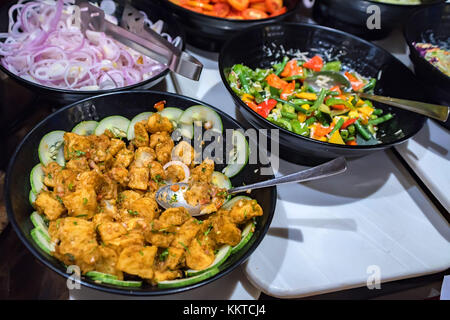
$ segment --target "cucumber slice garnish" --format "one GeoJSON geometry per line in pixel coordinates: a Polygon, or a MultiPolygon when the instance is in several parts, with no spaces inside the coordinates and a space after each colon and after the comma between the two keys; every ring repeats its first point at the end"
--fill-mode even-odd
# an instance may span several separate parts
{"type": "Polygon", "coordinates": [[[205,272],[207,272],[212,269],[217,268],[222,264],[224,263],[231,253],[232,249],[230,245],[225,245],[220,248],[219,248],[214,260],[212,264],[207,268],[203,270],[196,270],[190,269],[186,271],[186,275],[189,277],[194,276],[196,276],[205,272]]]}
{"type": "Polygon", "coordinates": [[[111,131],[115,137],[120,138],[127,138],[127,133],[129,126],[130,122],[131,121],[126,118],[122,116],[110,116],[101,120],[95,130],[95,135],[100,135],[104,133],[107,129],[111,131]]]}
{"type": "Polygon", "coordinates": [[[178,108],[170,107],[166,108],[165,108],[160,112],[159,112],[161,116],[166,117],[172,122],[173,122],[177,123],[184,111],[178,108]]]}
{"type": "Polygon", "coordinates": [[[42,189],[44,185],[43,181],[44,179],[44,172],[42,166],[42,164],[38,163],[32,170],[30,176],[30,182],[32,191],[36,194],[38,194],[42,189]]]}
{"type": "Polygon", "coordinates": [[[196,276],[180,279],[174,280],[170,280],[158,282],[158,287],[161,288],[169,288],[180,287],[194,284],[209,278],[213,276],[219,272],[219,268],[213,268],[196,276]]]}
{"type": "Polygon", "coordinates": [[[222,172],[228,177],[232,177],[236,175],[244,168],[248,161],[249,155],[249,148],[248,143],[243,133],[239,132],[241,131],[234,130],[232,136],[232,140],[233,148],[230,152],[228,163],[227,167],[224,168],[222,172]]]}
{"type": "Polygon", "coordinates": [[[192,125],[197,121],[200,121],[205,127],[205,129],[210,129],[222,133],[223,129],[222,121],[220,117],[217,112],[210,108],[205,106],[200,105],[196,105],[189,108],[184,111],[178,121],[183,124],[192,125]]]}
{"type": "Polygon", "coordinates": [[[96,271],[90,271],[86,273],[86,276],[93,278],[96,280],[100,280],[100,281],[107,278],[109,279],[113,279],[117,280],[117,276],[115,275],[104,273],[96,271]]]}
{"type": "Polygon", "coordinates": [[[232,208],[236,202],[237,202],[241,200],[251,200],[253,199],[247,196],[236,196],[234,197],[225,203],[222,207],[224,209],[228,210],[232,208]]]}
{"type": "Polygon", "coordinates": [[[230,179],[227,176],[220,172],[214,171],[212,175],[212,184],[220,188],[230,189],[232,186],[230,179]]]}
{"type": "Polygon", "coordinates": [[[35,202],[37,197],[35,193],[31,190],[30,189],[29,196],[29,200],[30,204],[34,207],[34,202],[35,202]]]}
{"type": "Polygon", "coordinates": [[[253,235],[254,231],[255,224],[253,222],[249,222],[244,228],[242,231],[241,238],[241,240],[236,246],[232,247],[231,252],[232,255],[241,249],[246,245],[253,235]]]}
{"type": "Polygon", "coordinates": [[[193,139],[194,132],[194,128],[192,124],[187,124],[179,123],[178,126],[179,127],[175,130],[179,130],[180,134],[184,137],[188,139],[193,139]]]}
{"type": "Polygon", "coordinates": [[[30,219],[35,227],[38,228],[40,228],[47,236],[50,241],[50,236],[48,232],[48,227],[44,219],[40,214],[35,211],[30,215],[30,219]]]}
{"type": "Polygon", "coordinates": [[[46,167],[50,162],[55,161],[61,166],[65,165],[64,151],[63,144],[64,146],[64,141],[63,137],[65,132],[63,131],[52,131],[44,136],[41,140],[39,144],[38,151],[39,158],[41,162],[46,167]]]}
{"type": "Polygon", "coordinates": [[[148,118],[154,113],[152,112],[144,112],[137,115],[130,121],[127,131],[127,140],[131,141],[132,140],[135,138],[134,128],[135,124],[144,120],[148,120],[148,118]]]}
{"type": "Polygon", "coordinates": [[[98,125],[98,122],[96,121],[91,120],[89,121],[83,121],[76,125],[72,130],[73,133],[77,133],[76,134],[85,136],[94,134],[95,130],[98,125]]]}
{"type": "Polygon", "coordinates": [[[102,277],[104,278],[100,278],[94,277],[96,278],[91,278],[95,281],[98,281],[102,283],[115,285],[125,287],[141,287],[142,285],[142,281],[127,281],[110,278],[102,277]]]}
{"type": "Polygon", "coordinates": [[[44,232],[41,228],[35,228],[31,230],[31,236],[32,238],[41,249],[45,252],[49,254],[51,254],[51,252],[55,251],[55,247],[53,243],[51,242],[49,238],[44,232]]]}

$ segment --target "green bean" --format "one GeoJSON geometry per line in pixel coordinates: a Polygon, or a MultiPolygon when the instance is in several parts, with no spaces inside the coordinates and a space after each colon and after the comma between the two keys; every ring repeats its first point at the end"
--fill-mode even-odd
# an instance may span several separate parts
{"type": "Polygon", "coordinates": [[[349,108],[352,109],[353,107],[353,105],[347,101],[346,101],[342,99],[331,98],[327,100],[326,103],[327,106],[340,105],[344,105],[349,108]]]}
{"type": "Polygon", "coordinates": [[[301,105],[306,104],[311,105],[315,102],[303,99],[291,99],[290,102],[294,104],[301,105]]]}
{"type": "Polygon", "coordinates": [[[292,75],[294,76],[291,76],[287,77],[281,79],[287,81],[296,80],[301,80],[305,79],[305,76],[303,75],[292,75]]]}
{"type": "Polygon", "coordinates": [[[389,113],[385,115],[376,119],[369,120],[369,124],[376,125],[380,124],[389,120],[393,118],[393,115],[390,113],[389,113]]]}
{"type": "Polygon", "coordinates": [[[296,111],[301,112],[305,114],[309,114],[310,113],[309,110],[307,110],[297,105],[281,99],[276,97],[272,97],[272,98],[281,103],[286,104],[295,108],[296,111]]]}
{"type": "Polygon", "coordinates": [[[247,80],[247,76],[245,72],[241,72],[238,76],[241,84],[242,89],[243,87],[244,92],[249,94],[250,92],[250,88],[247,80]]]}
{"type": "Polygon", "coordinates": [[[382,114],[383,112],[383,110],[382,109],[378,109],[378,108],[374,110],[372,114],[373,115],[377,115],[378,116],[382,114]]]}
{"type": "Polygon", "coordinates": [[[358,119],[354,124],[356,128],[356,129],[361,136],[366,140],[370,140],[372,136],[371,135],[361,124],[358,119]]]}
{"type": "Polygon", "coordinates": [[[275,71],[274,73],[278,76],[284,69],[286,65],[289,60],[289,59],[286,55],[283,59],[282,63],[280,64],[274,65],[275,69],[275,71]]]}
{"type": "Polygon", "coordinates": [[[282,109],[281,114],[282,116],[289,119],[297,119],[297,114],[295,113],[284,111],[282,109]]]}
{"type": "Polygon", "coordinates": [[[344,122],[344,119],[343,118],[339,118],[338,122],[336,124],[332,130],[329,134],[330,137],[338,130],[341,128],[344,122]]]}
{"type": "Polygon", "coordinates": [[[322,88],[318,96],[316,101],[314,103],[311,108],[311,110],[317,110],[319,107],[323,102],[326,95],[327,91],[326,89],[322,88]]]}
{"type": "Polygon", "coordinates": [[[364,92],[374,89],[374,88],[376,84],[376,80],[377,79],[373,78],[362,88],[363,93],[364,92]]]}

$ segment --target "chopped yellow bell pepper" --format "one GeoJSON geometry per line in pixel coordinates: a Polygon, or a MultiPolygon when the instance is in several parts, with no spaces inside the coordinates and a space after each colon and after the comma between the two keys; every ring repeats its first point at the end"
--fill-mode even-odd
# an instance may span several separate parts
{"type": "Polygon", "coordinates": [[[338,130],[333,133],[333,135],[329,138],[328,142],[338,144],[345,144],[339,132],[339,130],[338,130]]]}
{"type": "Polygon", "coordinates": [[[359,115],[358,111],[354,110],[353,110],[349,112],[348,115],[350,118],[358,118],[359,116],[359,115]]]}
{"type": "Polygon", "coordinates": [[[374,109],[368,106],[363,106],[365,107],[361,107],[357,109],[359,112],[367,116],[369,116],[373,113],[374,109]]]}
{"type": "Polygon", "coordinates": [[[360,107],[364,105],[364,101],[361,99],[357,101],[359,102],[356,103],[356,107],[360,107]]]}
{"type": "Polygon", "coordinates": [[[297,116],[298,121],[302,123],[305,122],[307,116],[306,115],[306,114],[299,112],[297,116]]]}
{"type": "Polygon", "coordinates": [[[244,93],[241,98],[242,101],[246,102],[250,102],[254,100],[254,97],[252,95],[245,93],[244,93]]]}
{"type": "Polygon", "coordinates": [[[295,94],[295,96],[301,99],[312,100],[317,100],[317,95],[314,93],[306,92],[303,92],[295,94]]]}
{"type": "Polygon", "coordinates": [[[308,104],[303,104],[301,107],[306,110],[309,110],[310,109],[310,105],[308,104]]]}

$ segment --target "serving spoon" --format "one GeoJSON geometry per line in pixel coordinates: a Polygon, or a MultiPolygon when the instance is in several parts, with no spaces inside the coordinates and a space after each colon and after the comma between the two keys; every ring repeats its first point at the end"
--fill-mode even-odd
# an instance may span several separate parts
{"type": "MultiPolygon", "coordinates": [[[[320,165],[288,175],[252,184],[233,188],[227,190],[227,194],[233,194],[242,192],[246,192],[250,190],[274,186],[287,183],[310,181],[327,177],[342,173],[347,170],[346,162],[343,156],[320,165]]],[[[159,205],[166,209],[180,207],[185,207],[191,216],[196,216],[203,215],[200,205],[192,206],[185,201],[184,194],[188,187],[188,183],[180,182],[167,185],[158,190],[155,197],[159,205]]]]}
{"type": "MultiPolygon", "coordinates": [[[[447,106],[438,105],[408,100],[381,96],[369,94],[368,93],[356,92],[360,97],[386,104],[430,117],[444,122],[448,119],[450,108],[447,106]]],[[[312,75],[307,77],[304,82],[316,91],[320,91],[321,88],[328,89],[337,86],[347,88],[351,86],[350,82],[340,73],[331,71],[320,71],[322,72],[317,72],[312,75]],[[325,77],[327,81],[323,81],[325,77]]]]}

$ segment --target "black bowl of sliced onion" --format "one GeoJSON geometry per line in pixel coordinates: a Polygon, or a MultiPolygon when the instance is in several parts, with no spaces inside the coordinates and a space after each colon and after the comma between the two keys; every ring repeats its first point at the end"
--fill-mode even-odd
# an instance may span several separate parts
{"type": "MultiPolygon", "coordinates": [[[[0,10],[0,70],[41,97],[61,103],[68,103],[98,94],[133,89],[147,89],[161,81],[170,72],[164,65],[129,48],[100,32],[88,31],[84,34],[80,29],[80,8],[74,4],[74,0],[20,0],[7,2],[0,10]]],[[[143,12],[146,24],[180,49],[184,47],[184,36],[177,24],[167,13],[151,3],[146,3],[143,12]]],[[[107,20],[117,24],[120,18],[119,4],[111,0],[92,2],[103,9],[107,20]]],[[[132,1],[132,5],[139,9],[132,1]]]]}

